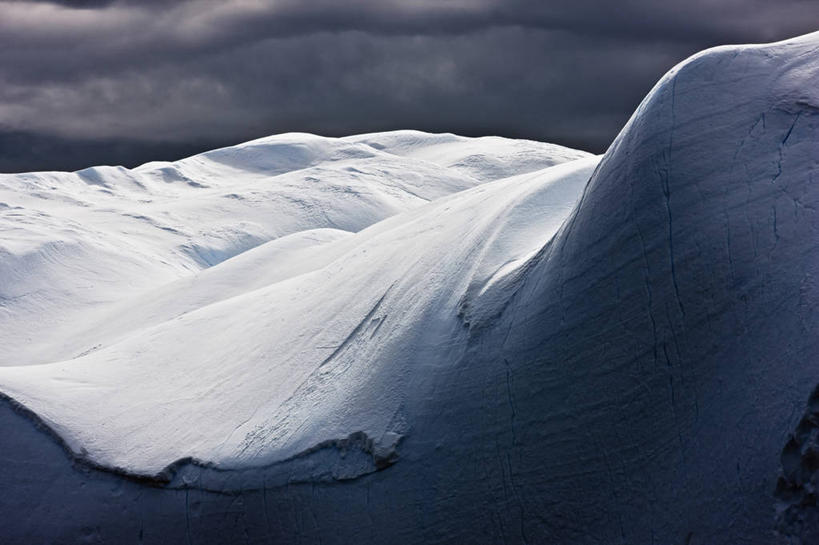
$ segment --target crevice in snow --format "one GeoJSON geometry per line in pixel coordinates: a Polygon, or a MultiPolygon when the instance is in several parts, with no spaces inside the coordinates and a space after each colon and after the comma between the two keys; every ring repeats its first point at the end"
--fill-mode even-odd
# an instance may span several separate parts
{"type": "Polygon", "coordinates": [[[778,148],[777,172],[770,182],[774,183],[778,180],[782,173],[782,162],[784,158],[783,151],[793,131],[803,112],[799,110],[795,115],[791,124],[780,144],[778,148]]]}
{"type": "Polygon", "coordinates": [[[674,244],[673,219],[670,198],[671,200],[670,180],[672,176],[672,159],[671,155],[673,148],[674,131],[676,124],[676,91],[677,81],[680,76],[678,73],[672,78],[671,85],[671,125],[669,131],[669,143],[663,154],[666,165],[659,173],[662,181],[665,206],[667,214],[668,238],[668,242],[670,266],[671,278],[678,307],[682,316],[685,317],[685,311],[680,296],[680,291],[677,278],[676,270],[674,244]]]}
{"type": "Polygon", "coordinates": [[[375,321],[373,318],[378,311],[387,296],[395,284],[393,283],[376,302],[368,312],[343,341],[334,349],[332,353],[323,360],[317,367],[317,370],[324,366],[345,350],[357,337],[364,328],[372,322],[375,326],[371,338],[381,326],[382,320],[375,321]]]}

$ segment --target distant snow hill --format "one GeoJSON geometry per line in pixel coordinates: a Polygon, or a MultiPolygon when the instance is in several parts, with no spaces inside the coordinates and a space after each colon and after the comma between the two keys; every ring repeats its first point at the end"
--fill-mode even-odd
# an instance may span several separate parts
{"type": "Polygon", "coordinates": [[[819,189],[819,33],[772,45],[721,47],[693,56],[660,80],[603,157],[544,143],[400,131],[335,139],[303,134],[279,135],[169,163],[150,163],[137,168],[97,167],[77,172],[0,175],[0,513],[1,543],[304,543],[805,544],[819,542],[819,394],[810,395],[819,378],[819,189]]]}

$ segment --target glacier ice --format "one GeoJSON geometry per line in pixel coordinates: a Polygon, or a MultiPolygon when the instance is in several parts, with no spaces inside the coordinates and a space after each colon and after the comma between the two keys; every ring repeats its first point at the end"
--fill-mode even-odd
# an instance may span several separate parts
{"type": "Polygon", "coordinates": [[[371,543],[810,543],[816,535],[815,396],[819,315],[816,172],[819,168],[819,33],[774,44],[721,47],[700,53],[671,70],[651,91],[603,157],[533,142],[400,131],[335,139],[298,134],[280,135],[170,163],[150,163],[133,170],[103,166],[74,173],[0,175],[0,345],[1,488],[2,537],[8,542],[371,543]]]}

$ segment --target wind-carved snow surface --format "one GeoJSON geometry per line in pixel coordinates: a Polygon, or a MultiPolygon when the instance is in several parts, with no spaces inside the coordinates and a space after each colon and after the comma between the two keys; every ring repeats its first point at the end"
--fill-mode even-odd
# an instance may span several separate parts
{"type": "MultiPolygon", "coordinates": [[[[168,284],[169,294],[181,288],[169,284],[177,279],[184,284],[197,282],[194,274],[269,241],[279,243],[256,254],[260,269],[252,272],[249,263],[237,264],[233,273],[224,273],[210,298],[225,298],[256,288],[319,266],[315,260],[297,253],[326,254],[307,249],[361,230],[385,218],[499,177],[535,171],[589,154],[549,144],[493,138],[470,139],[448,134],[432,135],[411,130],[336,139],[303,134],[278,135],[203,154],[173,163],[150,163],[133,170],[116,167],[94,167],[74,173],[38,173],[0,176],[0,366],[29,365],[71,359],[109,339],[77,331],[84,324],[96,331],[98,316],[108,325],[109,306],[130,298],[139,302],[129,311],[147,313],[142,296],[168,284]]],[[[205,299],[176,307],[177,314],[206,304],[205,299]]],[[[156,324],[163,316],[146,316],[139,325],[156,324]]],[[[124,310],[114,314],[121,322],[124,310]]],[[[126,323],[120,334],[132,329],[126,323]]]]}
{"type": "Polygon", "coordinates": [[[101,465],[122,468],[135,474],[154,475],[176,459],[188,457],[225,468],[265,465],[295,456],[321,443],[362,431],[378,441],[386,433],[403,434],[403,404],[425,391],[430,371],[411,362],[405,347],[444,344],[436,352],[454,351],[447,358],[460,358],[467,332],[458,314],[462,306],[468,317],[497,312],[497,297],[491,296],[517,268],[540,249],[568,215],[598,159],[591,158],[477,187],[379,223],[353,236],[339,236],[336,231],[309,231],[280,238],[196,275],[139,295],[82,333],[94,347],[83,355],[56,363],[0,369],[3,391],[36,412],[73,447],[101,465]],[[390,376],[389,388],[371,383],[390,376]]]}
{"type": "Polygon", "coordinates": [[[399,132],[332,140],[298,134],[274,137],[174,163],[80,173],[2,176],[3,223],[15,229],[4,240],[4,344],[0,391],[8,398],[0,415],[4,436],[0,486],[15,492],[0,500],[7,541],[343,543],[551,543],[808,544],[816,537],[814,386],[819,382],[817,326],[819,118],[819,34],[770,45],[722,47],[701,53],[675,68],[653,89],[602,159],[537,143],[399,132]]]}
{"type": "Polygon", "coordinates": [[[402,353],[418,336],[438,340],[465,336],[459,312],[468,288],[475,303],[538,250],[567,216],[598,159],[584,152],[543,143],[398,131],[335,140],[300,134],[270,137],[169,164],[150,163],[131,171],[106,167],[71,173],[43,173],[3,176],[6,198],[17,212],[9,214],[7,311],[2,392],[32,410],[80,459],[134,476],[165,480],[189,459],[192,466],[265,473],[309,480],[315,476],[293,477],[300,458],[340,445],[364,452],[363,462],[350,456],[329,476],[353,478],[391,462],[404,431],[404,399],[423,391],[426,371],[409,365],[402,353]],[[396,379],[388,390],[369,386],[381,371],[396,379]],[[415,208],[386,222],[378,220],[415,208]],[[54,258],[54,244],[66,250],[54,258]],[[25,339],[14,335],[25,324],[25,339]],[[567,169],[547,167],[568,161],[567,169]],[[495,180],[488,192],[480,184],[495,180]]]}

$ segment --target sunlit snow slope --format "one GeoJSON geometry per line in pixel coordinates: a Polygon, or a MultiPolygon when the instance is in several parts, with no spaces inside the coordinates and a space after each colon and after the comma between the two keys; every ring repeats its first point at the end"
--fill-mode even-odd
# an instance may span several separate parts
{"type": "Polygon", "coordinates": [[[602,159],[539,143],[398,132],[334,140],[300,135],[275,137],[169,164],[71,174],[20,175],[1,177],[6,257],[3,261],[5,367],[0,368],[2,451],[0,512],[8,542],[227,543],[423,543],[720,544],[815,543],[819,536],[816,395],[807,402],[819,378],[819,222],[819,87],[819,33],[773,45],[725,47],[707,51],[676,67],[656,85],[602,159]]]}
{"type": "Polygon", "coordinates": [[[141,295],[86,334],[103,346],[83,356],[52,364],[0,369],[3,391],[32,408],[58,430],[77,452],[84,449],[95,462],[153,475],[175,460],[189,456],[226,467],[263,464],[287,458],[321,443],[361,430],[376,438],[387,432],[402,404],[423,393],[430,371],[403,361],[408,346],[436,346],[438,360],[460,357],[468,333],[457,313],[465,305],[467,316],[501,311],[497,294],[562,223],[576,201],[596,162],[595,158],[474,188],[380,223],[350,238],[311,232],[322,246],[299,235],[297,254],[282,248],[294,235],[268,243],[196,276],[141,295]],[[388,388],[372,383],[387,376],[393,382],[388,388]]]}
{"type": "MultiPolygon", "coordinates": [[[[73,173],[50,172],[0,176],[0,367],[64,361],[95,349],[132,330],[281,279],[318,265],[305,256],[311,248],[361,230],[387,217],[496,178],[534,171],[588,154],[558,146],[529,141],[435,135],[410,130],[337,139],[301,134],[278,135],[206,153],[173,163],[150,163],[132,170],[115,167],[96,167],[73,173]],[[145,307],[143,297],[156,297],[155,290],[176,280],[181,282],[165,289],[171,300],[182,285],[198,282],[193,274],[269,241],[277,242],[255,252],[255,272],[248,261],[233,266],[235,273],[213,273],[223,278],[219,287],[198,283],[208,295],[174,303],[172,308],[145,307]],[[122,307],[119,303],[136,297],[138,304],[122,307]],[[110,323],[112,303],[119,329],[110,323]],[[107,327],[103,335],[98,330],[100,322],[107,327]]],[[[324,249],[319,259],[330,259],[324,249]]]]}

